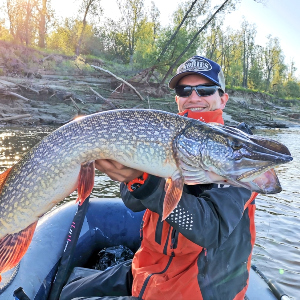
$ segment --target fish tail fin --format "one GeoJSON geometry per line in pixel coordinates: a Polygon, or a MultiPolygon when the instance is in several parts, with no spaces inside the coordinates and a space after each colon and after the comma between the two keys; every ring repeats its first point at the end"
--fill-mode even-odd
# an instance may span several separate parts
{"type": "MultiPolygon", "coordinates": [[[[31,242],[37,223],[36,221],[23,230],[17,233],[7,235],[3,237],[0,241],[0,273],[6,272],[16,266],[20,261],[26,252],[31,242]]],[[[1,274],[0,276],[0,282],[1,280],[1,274]]]]}
{"type": "Polygon", "coordinates": [[[163,213],[162,220],[165,220],[177,206],[181,198],[182,192],[183,191],[184,179],[181,177],[174,180],[170,178],[167,179],[165,189],[166,189],[166,193],[163,205],[163,213]]]}
{"type": "Polygon", "coordinates": [[[82,205],[85,199],[89,196],[92,191],[94,185],[95,169],[95,161],[91,161],[85,163],[81,165],[81,169],[80,169],[78,185],[77,189],[78,191],[78,197],[76,201],[77,203],[79,200],[80,205],[82,205]]]}

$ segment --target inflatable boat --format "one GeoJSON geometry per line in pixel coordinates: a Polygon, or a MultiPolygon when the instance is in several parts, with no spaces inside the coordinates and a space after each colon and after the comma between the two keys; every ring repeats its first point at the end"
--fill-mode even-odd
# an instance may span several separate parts
{"type": "MultiPolygon", "coordinates": [[[[99,199],[95,198],[88,201],[86,205],[78,206],[74,201],[64,204],[43,216],[39,221],[33,239],[27,252],[18,266],[11,270],[2,274],[2,281],[0,285],[0,300],[50,300],[57,299],[63,284],[66,282],[76,268],[86,268],[90,257],[104,248],[122,245],[132,250],[133,252],[137,250],[140,244],[139,230],[143,212],[135,213],[125,207],[121,199],[115,198],[107,198],[99,199]]],[[[256,267],[252,266],[246,299],[253,300],[259,300],[290,299],[277,286],[274,282],[268,280],[256,267]]]]}

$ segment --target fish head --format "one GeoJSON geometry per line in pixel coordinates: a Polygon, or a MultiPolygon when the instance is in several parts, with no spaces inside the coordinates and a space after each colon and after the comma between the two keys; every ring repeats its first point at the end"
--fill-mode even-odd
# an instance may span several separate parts
{"type": "Polygon", "coordinates": [[[231,184],[238,186],[242,186],[261,193],[275,193],[281,190],[279,182],[275,172],[267,173],[268,180],[261,175],[278,165],[292,161],[292,157],[287,147],[279,142],[266,138],[247,134],[238,129],[220,125],[214,125],[192,120],[188,126],[177,139],[177,145],[180,159],[184,161],[185,165],[195,166],[209,172],[213,172],[223,177],[231,184]],[[254,181],[259,176],[260,180],[254,181]],[[259,184],[264,182],[264,187],[259,184]]]}

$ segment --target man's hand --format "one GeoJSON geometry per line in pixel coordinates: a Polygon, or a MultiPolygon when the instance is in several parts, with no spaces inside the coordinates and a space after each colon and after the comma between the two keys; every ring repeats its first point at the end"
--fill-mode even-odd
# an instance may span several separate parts
{"type": "Polygon", "coordinates": [[[96,160],[95,163],[95,167],[100,171],[107,174],[111,179],[116,181],[123,182],[128,182],[140,176],[145,172],[141,171],[127,167],[113,160],[103,159],[100,160],[96,160]]]}

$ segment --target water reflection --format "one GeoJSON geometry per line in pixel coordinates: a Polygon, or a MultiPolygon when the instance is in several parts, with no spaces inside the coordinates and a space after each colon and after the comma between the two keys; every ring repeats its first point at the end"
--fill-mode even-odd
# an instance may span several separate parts
{"type": "MultiPolygon", "coordinates": [[[[285,165],[276,168],[283,190],[280,194],[272,195],[259,195],[256,200],[257,209],[256,220],[257,237],[252,260],[261,270],[268,277],[277,281],[283,290],[295,299],[299,299],[300,289],[300,256],[299,252],[300,244],[300,237],[299,233],[300,223],[300,194],[299,189],[300,171],[300,147],[299,140],[300,132],[298,128],[290,128],[292,129],[269,130],[259,130],[254,133],[269,137],[285,144],[290,150],[295,160],[285,165]]],[[[19,158],[37,143],[46,135],[55,129],[52,127],[40,127],[36,128],[0,128],[0,171],[3,171],[17,162],[19,158]]],[[[119,188],[119,184],[113,181],[104,174],[96,171],[95,185],[92,195],[94,197],[120,197],[119,188]]],[[[75,200],[77,197],[77,192],[73,192],[65,201],[75,200]]]]}
{"type": "Polygon", "coordinates": [[[299,299],[300,287],[300,255],[299,251],[300,243],[299,227],[300,223],[300,194],[299,189],[300,171],[300,151],[299,138],[300,132],[299,128],[289,128],[291,129],[271,130],[262,130],[256,131],[257,134],[267,136],[285,144],[290,150],[294,160],[286,165],[279,166],[276,170],[282,186],[283,190],[280,194],[272,195],[259,195],[256,202],[257,206],[256,221],[257,237],[253,255],[253,259],[264,273],[271,278],[277,281],[286,292],[295,299],[299,299]]]}
{"type": "Polygon", "coordinates": [[[18,161],[19,161],[23,154],[27,152],[36,144],[46,135],[51,132],[55,128],[45,127],[40,127],[36,128],[0,128],[0,170],[2,171],[14,165],[18,161]]]}

